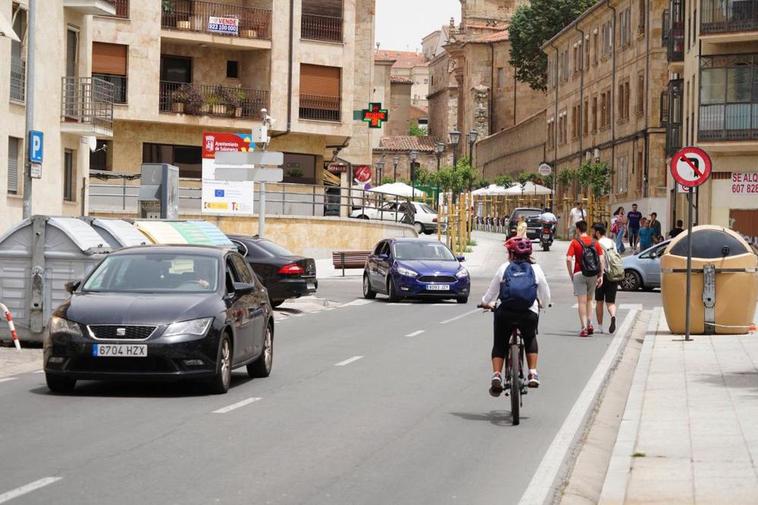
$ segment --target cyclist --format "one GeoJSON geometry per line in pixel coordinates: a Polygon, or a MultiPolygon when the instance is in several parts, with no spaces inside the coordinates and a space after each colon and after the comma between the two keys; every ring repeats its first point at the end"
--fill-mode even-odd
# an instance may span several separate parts
{"type": "Polygon", "coordinates": [[[490,383],[490,394],[495,397],[499,396],[507,385],[503,384],[502,372],[511,334],[515,326],[519,329],[525,346],[529,371],[527,385],[533,388],[539,387],[540,383],[537,367],[538,357],[538,345],[536,336],[540,307],[547,307],[550,303],[551,293],[544,273],[539,265],[533,264],[531,240],[516,237],[506,241],[505,246],[508,252],[508,260],[499,267],[482,299],[481,306],[486,309],[493,310],[495,302],[499,299],[501,303],[495,310],[494,325],[494,342],[491,356],[493,372],[490,383]]]}

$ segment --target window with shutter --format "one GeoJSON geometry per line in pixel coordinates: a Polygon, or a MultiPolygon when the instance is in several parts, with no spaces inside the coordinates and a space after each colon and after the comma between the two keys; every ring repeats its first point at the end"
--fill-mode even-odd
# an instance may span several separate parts
{"type": "Polygon", "coordinates": [[[8,137],[8,167],[7,190],[8,194],[18,194],[19,190],[18,176],[19,172],[18,168],[19,164],[19,156],[21,139],[13,137],[8,137]]]}
{"type": "Polygon", "coordinates": [[[300,119],[308,119],[340,122],[341,97],[341,68],[306,64],[302,64],[300,70],[300,119]]]}
{"type": "Polygon", "coordinates": [[[114,86],[114,99],[116,103],[127,103],[127,62],[128,46],[124,45],[107,43],[93,42],[92,47],[92,76],[112,83],[114,86]]]}

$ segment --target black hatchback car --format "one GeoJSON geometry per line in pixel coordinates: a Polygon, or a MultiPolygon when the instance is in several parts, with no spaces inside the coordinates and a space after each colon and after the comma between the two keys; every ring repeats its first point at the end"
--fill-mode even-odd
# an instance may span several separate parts
{"type": "Polygon", "coordinates": [[[318,283],[316,276],[316,265],[314,259],[296,255],[280,245],[268,240],[257,237],[235,236],[228,236],[249,263],[268,291],[269,297],[273,307],[279,307],[285,300],[313,294],[317,291],[318,283]]]}
{"type": "Polygon", "coordinates": [[[527,238],[531,240],[539,240],[542,229],[542,222],[540,217],[543,212],[543,209],[533,208],[517,208],[512,213],[509,219],[507,236],[510,238],[516,236],[517,230],[517,225],[519,220],[519,216],[523,215],[525,217],[527,224],[527,238]]]}
{"type": "Polygon", "coordinates": [[[256,279],[244,259],[235,251],[203,246],[141,246],[123,249],[108,256],[82,281],[69,283],[70,299],[53,312],[44,341],[44,369],[49,390],[65,393],[73,390],[77,380],[141,379],[150,380],[206,379],[215,393],[224,393],[229,389],[232,369],[245,366],[252,377],[267,377],[272,369],[274,321],[266,290],[256,279]]]}

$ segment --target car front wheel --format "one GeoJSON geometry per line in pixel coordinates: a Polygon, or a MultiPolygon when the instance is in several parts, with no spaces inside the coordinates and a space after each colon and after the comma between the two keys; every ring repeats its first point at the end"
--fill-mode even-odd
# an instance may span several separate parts
{"type": "Polygon", "coordinates": [[[621,282],[621,286],[624,291],[635,291],[639,290],[642,286],[642,281],[640,275],[636,272],[632,270],[626,270],[624,276],[623,280],[621,282]]]}
{"type": "Polygon", "coordinates": [[[364,298],[369,299],[374,299],[376,296],[376,292],[373,291],[371,287],[370,280],[368,274],[364,274],[363,279],[363,294],[364,298]]]}
{"type": "Polygon", "coordinates": [[[68,377],[46,374],[46,381],[48,389],[54,393],[63,394],[68,394],[74,391],[76,380],[68,377]]]}
{"type": "Polygon", "coordinates": [[[232,347],[230,338],[228,334],[224,333],[220,341],[217,358],[216,371],[215,376],[211,379],[210,384],[211,391],[216,394],[224,394],[228,392],[231,383],[232,363],[232,347]]]}
{"type": "Polygon", "coordinates": [[[271,373],[273,361],[273,332],[271,327],[269,324],[266,329],[266,333],[264,339],[264,344],[262,353],[255,361],[247,365],[247,369],[248,373],[251,378],[261,378],[268,377],[271,373]]]}
{"type": "Polygon", "coordinates": [[[396,302],[400,301],[400,296],[395,285],[394,280],[390,277],[388,281],[388,294],[390,302],[396,302]]]}

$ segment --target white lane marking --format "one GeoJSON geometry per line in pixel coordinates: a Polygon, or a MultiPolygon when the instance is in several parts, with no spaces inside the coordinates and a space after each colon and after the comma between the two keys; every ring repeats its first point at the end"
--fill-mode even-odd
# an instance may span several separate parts
{"type": "Polygon", "coordinates": [[[520,505],[542,505],[548,502],[548,498],[554,493],[559,475],[597,399],[600,391],[610,372],[620,357],[622,345],[637,316],[638,311],[631,311],[627,315],[592,375],[585,386],[549,447],[522,497],[518,503],[520,505]]]}
{"type": "Polygon", "coordinates": [[[224,414],[240,408],[261,400],[263,398],[257,397],[253,397],[246,399],[214,411],[212,412],[215,414],[224,414]]]}
{"type": "Polygon", "coordinates": [[[363,356],[354,356],[350,358],[335,364],[334,366],[341,367],[343,367],[354,362],[359,360],[363,358],[363,356]]]}
{"type": "Polygon", "coordinates": [[[415,331],[406,335],[405,336],[410,338],[415,337],[425,332],[425,330],[419,330],[415,331]]]}
{"type": "Polygon", "coordinates": [[[441,321],[440,324],[444,325],[464,318],[475,313],[480,312],[481,312],[481,309],[475,309],[460,315],[447,320],[441,321]]]}
{"type": "Polygon", "coordinates": [[[24,495],[61,480],[61,477],[46,477],[7,492],[0,494],[0,504],[5,503],[13,499],[24,495]]]}
{"type": "Polygon", "coordinates": [[[5,382],[12,381],[18,379],[15,377],[7,377],[5,378],[0,378],[0,383],[5,382]]]}

